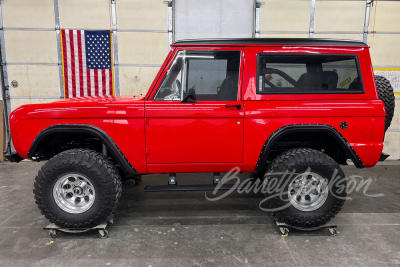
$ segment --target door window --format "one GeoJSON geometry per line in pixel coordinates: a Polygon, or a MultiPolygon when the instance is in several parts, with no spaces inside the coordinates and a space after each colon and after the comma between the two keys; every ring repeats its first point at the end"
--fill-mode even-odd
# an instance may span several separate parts
{"type": "Polygon", "coordinates": [[[179,52],[167,73],[153,100],[164,101],[172,100],[173,101],[182,101],[189,92],[191,93],[195,92],[196,101],[236,101],[238,98],[238,91],[240,60],[240,51],[198,51],[188,50],[179,52]]]}

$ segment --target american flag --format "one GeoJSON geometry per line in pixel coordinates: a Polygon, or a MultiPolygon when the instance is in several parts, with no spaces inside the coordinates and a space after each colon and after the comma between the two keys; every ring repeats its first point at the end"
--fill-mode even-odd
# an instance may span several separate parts
{"type": "Polygon", "coordinates": [[[63,67],[64,97],[68,98],[88,96],[114,95],[113,84],[112,48],[112,40],[111,32],[107,30],[97,31],[61,29],[61,36],[63,67]]]}

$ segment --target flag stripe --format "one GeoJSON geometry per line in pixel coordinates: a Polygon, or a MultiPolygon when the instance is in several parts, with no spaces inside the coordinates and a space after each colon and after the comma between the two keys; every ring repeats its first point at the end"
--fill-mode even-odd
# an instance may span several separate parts
{"type": "Polygon", "coordinates": [[[67,63],[67,70],[68,88],[68,97],[72,97],[72,82],[71,59],[71,55],[70,36],[70,32],[68,29],[66,32],[66,39],[67,63]]]}
{"type": "Polygon", "coordinates": [[[106,69],[105,72],[105,81],[106,79],[105,83],[106,91],[107,95],[110,95],[109,79],[109,69],[106,69]]]}
{"type": "Polygon", "coordinates": [[[87,74],[86,67],[86,55],[85,50],[86,52],[85,39],[85,35],[83,29],[81,32],[81,47],[82,65],[82,70],[83,86],[84,96],[90,96],[90,90],[87,89],[91,87],[88,86],[87,74]]]}
{"type": "Polygon", "coordinates": [[[106,84],[106,78],[105,74],[106,70],[104,69],[101,70],[102,76],[101,74],[102,78],[102,87],[103,95],[107,95],[109,93],[105,92],[107,91],[106,84]]]}
{"type": "Polygon", "coordinates": [[[87,81],[87,86],[88,96],[91,96],[95,94],[92,94],[91,87],[91,80],[90,71],[92,70],[88,69],[86,71],[87,78],[88,76],[87,81]]]}
{"type": "Polygon", "coordinates": [[[61,33],[62,34],[62,38],[63,54],[64,72],[63,76],[64,80],[64,97],[68,97],[66,90],[68,90],[68,66],[67,57],[66,40],[65,32],[63,29],[61,33]]]}
{"type": "Polygon", "coordinates": [[[112,82],[113,84],[112,74],[112,72],[113,74],[112,69],[107,70],[109,71],[109,94],[112,95],[113,95],[113,87],[112,82]]]}
{"type": "Polygon", "coordinates": [[[76,96],[79,97],[81,96],[80,91],[79,89],[78,91],[79,85],[79,59],[77,34],[77,30],[73,30],[73,36],[74,54],[74,62],[75,66],[74,71],[75,77],[75,81],[74,85],[75,85],[74,91],[76,92],[76,96]]]}
{"type": "Polygon", "coordinates": [[[81,30],[78,30],[77,33],[77,42],[78,50],[79,68],[79,86],[80,96],[87,96],[85,93],[83,86],[83,78],[82,53],[82,49],[81,34],[81,30]]]}
{"type": "Polygon", "coordinates": [[[98,95],[96,96],[100,95],[99,92],[98,74],[98,70],[96,69],[94,69],[94,75],[93,73],[94,79],[94,85],[95,95],[98,95]]]}
{"type": "Polygon", "coordinates": [[[101,70],[97,70],[98,80],[98,87],[99,95],[103,96],[101,95],[103,95],[102,80],[102,70],[100,69],[101,70]]]}
{"type": "Polygon", "coordinates": [[[94,78],[95,76],[94,71],[95,71],[94,69],[90,69],[89,72],[90,77],[91,81],[91,92],[92,96],[95,96],[99,94],[96,94],[95,87],[96,87],[95,84],[95,78],[94,78]]]}

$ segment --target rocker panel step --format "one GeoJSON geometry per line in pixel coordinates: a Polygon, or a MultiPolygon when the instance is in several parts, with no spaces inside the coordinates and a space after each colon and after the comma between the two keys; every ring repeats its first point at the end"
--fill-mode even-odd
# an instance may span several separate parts
{"type": "MultiPolygon", "coordinates": [[[[144,191],[145,192],[157,192],[178,191],[212,191],[216,188],[217,184],[205,184],[203,185],[173,185],[161,186],[163,185],[155,186],[145,186],[144,191]]],[[[225,190],[236,189],[238,185],[234,184],[224,184],[217,190],[225,190]]]]}

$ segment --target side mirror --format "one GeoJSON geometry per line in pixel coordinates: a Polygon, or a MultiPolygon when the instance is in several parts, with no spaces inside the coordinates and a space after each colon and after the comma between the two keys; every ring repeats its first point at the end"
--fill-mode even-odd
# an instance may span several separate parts
{"type": "Polygon", "coordinates": [[[197,102],[196,99],[195,87],[193,86],[192,88],[188,89],[187,95],[185,97],[181,102],[182,103],[195,103],[197,102]],[[188,101],[189,99],[193,101],[188,101]]]}

